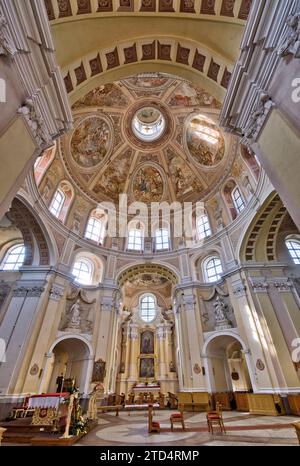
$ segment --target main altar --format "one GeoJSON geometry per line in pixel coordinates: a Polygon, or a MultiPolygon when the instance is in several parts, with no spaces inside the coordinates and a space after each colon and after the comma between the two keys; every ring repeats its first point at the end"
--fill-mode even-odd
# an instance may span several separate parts
{"type": "Polygon", "coordinates": [[[133,389],[132,389],[135,394],[144,393],[150,393],[157,394],[159,393],[161,389],[160,385],[153,383],[145,384],[147,383],[139,383],[134,386],[133,389]]]}

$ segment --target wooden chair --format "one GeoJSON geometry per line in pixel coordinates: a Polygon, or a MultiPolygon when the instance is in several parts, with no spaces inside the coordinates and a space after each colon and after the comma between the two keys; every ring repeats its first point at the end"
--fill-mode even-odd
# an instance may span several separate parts
{"type": "Polygon", "coordinates": [[[185,432],[184,414],[184,404],[180,403],[178,406],[179,412],[177,413],[171,414],[170,419],[171,425],[171,429],[173,432],[174,424],[175,423],[181,423],[182,427],[182,428],[185,432]]]}
{"type": "Polygon", "coordinates": [[[147,400],[147,403],[152,404],[156,403],[155,402],[154,394],[152,393],[150,393],[147,400]]]}
{"type": "Polygon", "coordinates": [[[208,427],[208,431],[213,434],[213,426],[218,424],[219,428],[220,426],[221,432],[226,434],[226,432],[223,420],[222,411],[222,406],[221,404],[217,402],[216,405],[216,410],[214,411],[208,411],[206,416],[207,420],[208,427]]]}
{"type": "Polygon", "coordinates": [[[158,402],[160,406],[160,409],[164,409],[165,405],[165,395],[160,392],[158,396],[158,402]]]}
{"type": "Polygon", "coordinates": [[[128,397],[127,404],[134,404],[134,401],[135,397],[134,393],[129,393],[128,397]]]}
{"type": "Polygon", "coordinates": [[[157,422],[153,421],[153,405],[149,404],[148,409],[148,432],[151,433],[160,433],[160,424],[157,422]]]}
{"type": "Polygon", "coordinates": [[[173,409],[177,409],[178,405],[178,399],[174,393],[168,392],[168,396],[167,403],[168,408],[173,409]]]}
{"type": "Polygon", "coordinates": [[[298,438],[299,444],[300,446],[300,421],[299,421],[297,422],[296,422],[293,424],[296,431],[297,436],[298,438]]]}

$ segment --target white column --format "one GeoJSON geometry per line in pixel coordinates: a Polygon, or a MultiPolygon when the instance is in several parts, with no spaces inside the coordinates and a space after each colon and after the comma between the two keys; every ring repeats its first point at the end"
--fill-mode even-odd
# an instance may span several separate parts
{"type": "Polygon", "coordinates": [[[18,376],[18,372],[23,361],[26,349],[26,345],[30,337],[30,329],[35,321],[37,308],[41,295],[44,290],[44,281],[26,282],[19,281],[17,284],[0,329],[0,338],[4,339],[6,343],[6,362],[0,364],[0,378],[1,382],[0,393],[5,394],[11,392],[18,376]]]}

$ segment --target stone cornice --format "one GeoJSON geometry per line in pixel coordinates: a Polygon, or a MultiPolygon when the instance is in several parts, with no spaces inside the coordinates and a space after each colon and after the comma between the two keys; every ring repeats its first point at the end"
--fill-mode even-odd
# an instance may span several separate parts
{"type": "Polygon", "coordinates": [[[29,298],[34,297],[40,297],[43,292],[44,292],[45,288],[45,282],[41,280],[23,281],[19,280],[16,284],[13,290],[13,297],[25,297],[29,298]]]}
{"type": "Polygon", "coordinates": [[[25,100],[19,110],[19,114],[25,121],[38,149],[43,150],[53,144],[53,140],[71,129],[73,119],[63,79],[60,70],[56,61],[55,50],[51,34],[46,11],[43,1],[26,2],[22,0],[1,0],[0,11],[0,60],[10,58],[11,71],[16,73],[24,90],[25,100]]]}
{"type": "Polygon", "coordinates": [[[268,96],[269,86],[282,57],[287,54],[291,54],[297,57],[300,49],[299,34],[299,22],[300,0],[275,1],[271,0],[254,0],[242,42],[240,57],[235,66],[221,114],[220,123],[231,132],[244,137],[244,143],[254,144],[258,139],[262,129],[275,103],[268,96]]]}
{"type": "Polygon", "coordinates": [[[114,255],[118,259],[126,259],[132,261],[140,261],[141,259],[149,261],[164,261],[177,259],[179,254],[188,254],[190,257],[195,256],[204,250],[214,247],[215,244],[224,238],[230,236],[234,231],[242,226],[246,229],[259,208],[263,203],[265,199],[269,194],[268,179],[265,173],[263,172],[258,183],[257,190],[255,194],[247,205],[246,209],[238,216],[236,220],[229,225],[206,240],[204,245],[193,248],[184,248],[179,251],[175,250],[166,252],[156,253],[146,253],[142,255],[120,250],[112,250],[99,245],[95,245],[71,231],[63,224],[56,219],[51,215],[40,194],[37,187],[32,173],[28,176],[27,181],[31,196],[34,202],[34,206],[39,215],[44,223],[47,222],[56,231],[57,231],[66,238],[70,238],[79,246],[97,254],[101,254],[104,256],[114,255]],[[251,219],[249,216],[251,212],[251,219]]]}

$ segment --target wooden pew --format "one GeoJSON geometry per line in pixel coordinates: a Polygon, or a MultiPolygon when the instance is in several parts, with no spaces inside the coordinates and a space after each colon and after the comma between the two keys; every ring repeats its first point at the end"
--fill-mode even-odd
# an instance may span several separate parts
{"type": "Polygon", "coordinates": [[[123,406],[121,405],[116,405],[114,406],[98,406],[97,409],[97,415],[100,412],[104,413],[108,411],[114,411],[116,412],[116,416],[119,416],[119,411],[122,410],[123,406]]]}

